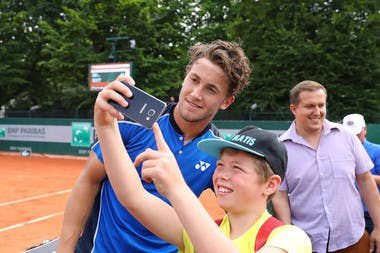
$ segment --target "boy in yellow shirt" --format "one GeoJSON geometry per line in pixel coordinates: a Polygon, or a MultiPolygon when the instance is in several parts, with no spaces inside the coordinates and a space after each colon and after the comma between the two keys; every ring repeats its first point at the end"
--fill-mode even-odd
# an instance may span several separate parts
{"type": "Polygon", "coordinates": [[[159,237],[177,246],[180,252],[192,252],[203,253],[216,252],[221,253],[225,252],[292,253],[311,253],[311,242],[305,232],[296,226],[278,224],[269,228],[260,249],[255,249],[258,243],[258,234],[266,221],[273,218],[266,210],[267,203],[277,190],[284,175],[287,162],[287,155],[285,147],[277,138],[275,134],[253,127],[247,127],[238,132],[230,141],[219,139],[208,139],[201,141],[198,145],[200,150],[214,156],[219,157],[213,177],[214,189],[219,206],[225,210],[226,214],[219,227],[211,218],[198,199],[190,190],[182,176],[180,169],[157,124],[153,125],[154,135],[156,139],[157,151],[149,149],[138,156],[133,164],[126,151],[119,133],[117,121],[121,116],[109,107],[107,101],[115,98],[115,93],[110,92],[99,95],[95,104],[94,117],[94,122],[101,147],[108,177],[119,200],[140,222],[159,237]],[[160,193],[167,198],[171,205],[146,191],[142,186],[141,180],[152,182],[160,193]],[[134,168],[143,162],[141,174],[134,168]]]}

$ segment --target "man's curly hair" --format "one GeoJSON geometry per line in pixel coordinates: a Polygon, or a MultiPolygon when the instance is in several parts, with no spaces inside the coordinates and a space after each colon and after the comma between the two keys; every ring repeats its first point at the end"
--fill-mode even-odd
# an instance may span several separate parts
{"type": "Polygon", "coordinates": [[[222,68],[228,77],[229,81],[229,94],[235,96],[248,85],[249,77],[251,72],[249,59],[246,57],[244,52],[240,45],[236,42],[232,42],[217,40],[210,43],[198,43],[191,47],[190,48],[188,53],[190,60],[186,68],[186,72],[190,71],[191,68],[194,62],[202,58],[206,58],[215,64],[222,68]]]}

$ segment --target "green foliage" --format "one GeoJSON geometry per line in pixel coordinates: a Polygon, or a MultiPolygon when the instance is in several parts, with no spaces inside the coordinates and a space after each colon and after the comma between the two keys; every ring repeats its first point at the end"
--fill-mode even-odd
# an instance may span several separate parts
{"type": "MultiPolygon", "coordinates": [[[[258,104],[258,110],[272,112],[288,110],[288,91],[297,83],[303,80],[309,79],[317,81],[325,85],[328,90],[329,119],[340,120],[345,113],[352,112],[363,112],[370,120],[379,105],[379,75],[379,4],[373,6],[373,1],[312,1],[247,1],[243,1],[239,7],[237,19],[230,25],[237,36],[241,35],[244,42],[247,46],[247,53],[254,65],[253,73],[251,79],[253,88],[243,93],[241,99],[246,102],[240,104],[241,108],[246,108],[254,102],[258,104]]],[[[380,120],[379,113],[376,119],[380,120]]]]}
{"type": "Polygon", "coordinates": [[[28,52],[24,50],[26,41],[22,24],[24,22],[26,13],[23,9],[18,7],[15,3],[10,2],[6,4],[3,0],[0,5],[1,10],[5,10],[0,13],[0,21],[2,25],[0,27],[0,55],[1,59],[0,68],[1,72],[0,93],[1,93],[0,100],[1,105],[9,103],[10,98],[12,98],[20,94],[30,83],[30,82],[24,78],[30,73],[27,60],[28,52]]]}
{"type": "Polygon", "coordinates": [[[106,38],[120,36],[127,36],[136,41],[136,48],[130,48],[128,41],[118,41],[117,46],[117,62],[133,62],[135,79],[138,86],[165,100],[172,96],[177,96],[185,73],[188,47],[198,41],[208,42],[217,39],[223,39],[241,42],[252,64],[253,69],[250,86],[238,96],[236,102],[222,116],[231,119],[248,119],[252,113],[248,108],[255,102],[258,106],[254,113],[277,112],[288,113],[289,100],[288,93],[292,86],[305,79],[317,80],[328,88],[328,118],[338,121],[345,113],[362,112],[369,122],[380,122],[379,86],[380,2],[371,0],[331,1],[310,0],[298,1],[205,0],[201,1],[175,0],[112,0],[108,1],[82,0],[75,1],[69,0],[29,0],[25,1],[0,1],[0,72],[0,105],[4,105],[9,109],[27,110],[38,104],[42,110],[62,109],[66,111],[91,110],[97,93],[88,91],[88,64],[110,62],[111,44],[106,38]]]}

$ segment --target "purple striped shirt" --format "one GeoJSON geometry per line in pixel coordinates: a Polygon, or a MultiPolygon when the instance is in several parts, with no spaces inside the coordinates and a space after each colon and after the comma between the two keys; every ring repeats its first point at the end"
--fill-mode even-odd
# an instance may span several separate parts
{"type": "Polygon", "coordinates": [[[296,133],[294,121],[290,127],[280,138],[287,148],[289,160],[285,178],[279,190],[288,191],[292,223],[300,227],[310,236],[313,246],[313,252],[326,252],[327,246],[329,251],[333,251],[347,247],[357,242],[364,233],[364,225],[363,210],[360,195],[355,185],[356,175],[367,172],[372,168],[373,164],[358,138],[341,125],[325,120],[319,145],[317,149],[312,148],[301,136],[296,133]]]}

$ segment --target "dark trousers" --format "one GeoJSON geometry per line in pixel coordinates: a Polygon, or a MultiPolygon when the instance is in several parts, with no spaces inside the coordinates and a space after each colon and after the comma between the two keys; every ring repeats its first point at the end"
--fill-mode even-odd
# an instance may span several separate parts
{"type": "Polygon", "coordinates": [[[363,235],[358,242],[346,248],[342,249],[332,252],[325,252],[328,253],[365,253],[369,252],[370,240],[368,233],[365,230],[363,235]]]}
{"type": "Polygon", "coordinates": [[[368,211],[364,212],[364,215],[366,227],[367,232],[370,234],[372,233],[374,226],[373,222],[368,212],[366,212],[368,211]]]}

